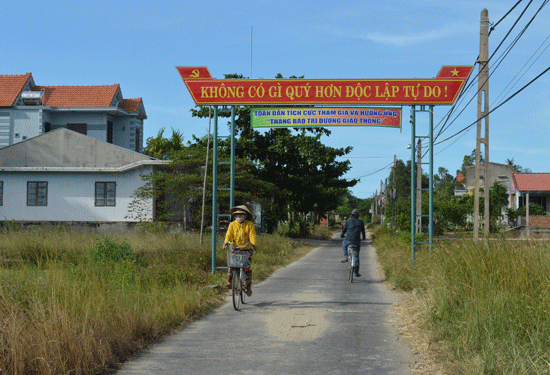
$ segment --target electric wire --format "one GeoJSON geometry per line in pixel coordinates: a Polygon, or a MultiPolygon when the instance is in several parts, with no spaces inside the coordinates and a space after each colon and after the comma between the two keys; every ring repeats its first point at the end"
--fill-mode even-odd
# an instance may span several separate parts
{"type": "MultiPolygon", "coordinates": [[[[500,56],[497,60],[497,64],[490,75],[488,79],[493,75],[504,59],[506,57],[507,57],[513,47],[514,47],[541,10],[547,4],[549,0],[545,0],[541,5],[537,11],[516,37],[514,40],[500,56]]],[[[466,105],[454,118],[445,128],[445,123],[436,136],[435,140],[453,124],[477,95],[482,86],[481,86],[477,93],[470,99],[466,105]]],[[[510,33],[531,3],[531,1],[524,10],[520,16],[516,21],[513,26],[508,32],[503,40],[499,45],[498,49],[509,35],[510,33]]],[[[486,63],[486,64],[495,56],[496,50],[494,52],[486,63]]],[[[510,96],[506,101],[500,104],[504,104],[508,100],[512,98],[510,96]]],[[[479,76],[479,72],[472,82],[479,76]]],[[[448,137],[447,139],[441,142],[435,144],[439,144],[449,139],[448,137]]],[[[460,131],[454,135],[460,134],[460,131]]]]}
{"type": "Polygon", "coordinates": [[[516,6],[520,4],[522,0],[519,0],[505,15],[490,28],[488,35],[490,36],[491,33],[496,27],[502,21],[514,10],[516,6]]]}
{"type": "Polygon", "coordinates": [[[449,137],[441,141],[433,144],[434,146],[442,143],[451,139],[461,133],[465,131],[490,114],[499,108],[510,100],[545,74],[550,70],[550,66],[532,80],[501,103],[497,106],[471,124],[449,137]]]}
{"type": "Polygon", "coordinates": [[[516,78],[523,70],[535,55],[543,46],[550,38],[550,34],[541,44],[539,47],[513,78],[506,86],[497,97],[491,104],[491,106],[495,105],[498,101],[501,96],[506,95],[512,90],[538,60],[546,50],[550,47],[550,43],[542,50],[538,56],[525,71],[510,88],[505,94],[506,89],[513,83],[516,78]]]}
{"type": "MultiPolygon", "coordinates": [[[[436,139],[448,129],[456,121],[469,105],[477,96],[481,88],[475,93],[457,115],[455,109],[459,108],[467,97],[474,84],[479,76],[480,69],[477,74],[466,83],[465,87],[459,95],[457,104],[453,104],[451,108],[435,128],[441,127],[435,138],[436,139]],[[450,120],[454,112],[456,114],[450,123],[447,125],[450,120]]],[[[435,145],[441,144],[451,139],[460,135],[451,145],[461,138],[479,121],[502,106],[550,70],[549,67],[520,89],[486,114],[471,124],[449,137],[441,141],[433,144],[435,145]]],[[[522,36],[543,7],[547,4],[548,0],[545,0],[531,19],[510,44],[501,54],[498,59],[495,67],[488,78],[491,77],[522,36]]],[[[532,0],[527,5],[494,51],[485,63],[488,64],[498,51],[521,19],[531,4],[532,0]]],[[[497,22],[491,26],[488,36],[521,2],[520,0],[497,22]]],[[[356,178],[368,177],[385,169],[393,163],[393,162],[380,169],[365,175],[360,176],[356,178]]],[[[548,47],[548,45],[535,60],[537,60],[548,47]]],[[[505,93],[508,94],[513,87],[517,84],[517,82],[505,93]]],[[[533,55],[543,46],[544,42],[533,55]]],[[[531,57],[524,66],[528,64],[532,57],[531,57]]],[[[520,78],[520,79],[525,75],[526,71],[520,78]]],[[[443,152],[446,148],[438,152],[443,152]]],[[[476,60],[478,63],[479,55],[476,60]]],[[[529,68],[535,63],[533,62],[529,68]]]]}

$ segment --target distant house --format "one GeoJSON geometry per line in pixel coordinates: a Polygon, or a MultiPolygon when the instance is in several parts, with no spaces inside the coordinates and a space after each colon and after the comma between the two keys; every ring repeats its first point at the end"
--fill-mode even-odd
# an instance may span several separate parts
{"type": "Polygon", "coordinates": [[[60,128],[70,129],[98,140],[138,152],[143,152],[143,121],[147,118],[142,99],[124,99],[119,84],[92,86],[37,86],[31,73],[21,75],[0,75],[0,148],[13,145],[60,128]]]}
{"type": "Polygon", "coordinates": [[[457,173],[456,180],[456,187],[454,190],[454,195],[458,197],[461,197],[468,193],[468,192],[465,185],[466,179],[464,175],[460,173],[457,173]]]}
{"type": "Polygon", "coordinates": [[[11,220],[27,222],[129,222],[154,220],[155,203],[152,199],[140,202],[140,218],[130,214],[129,208],[133,200],[132,194],[143,184],[141,175],[149,174],[169,162],[158,160],[136,152],[66,129],[59,129],[0,149],[0,220],[11,220]]]}
{"type": "MultiPolygon", "coordinates": [[[[489,162],[489,180],[487,184],[484,177],[482,175],[480,178],[479,184],[482,189],[486,186],[492,187],[492,186],[495,181],[498,182],[507,188],[507,192],[510,193],[511,181],[511,177],[515,167],[511,165],[489,162]]],[[[466,167],[465,185],[467,190],[468,194],[474,194],[475,186],[475,165],[466,167]]]]}
{"type": "Polygon", "coordinates": [[[550,227],[550,173],[513,173],[512,176],[513,185],[510,194],[510,204],[511,208],[516,209],[526,206],[527,208],[532,204],[536,204],[540,206],[545,210],[545,214],[536,216],[530,215],[519,219],[518,225],[522,225],[534,227],[550,227]]]}
{"type": "MultiPolygon", "coordinates": [[[[495,163],[489,162],[489,181],[488,186],[491,187],[495,181],[506,187],[508,193],[510,192],[511,182],[511,177],[514,170],[514,166],[505,164],[495,163]]],[[[454,191],[454,195],[460,197],[467,194],[473,195],[475,190],[475,165],[466,166],[466,174],[464,175],[460,173],[457,174],[456,179],[457,185],[454,191]]],[[[484,176],[481,176],[479,183],[480,188],[484,188],[486,184],[484,176]]]]}

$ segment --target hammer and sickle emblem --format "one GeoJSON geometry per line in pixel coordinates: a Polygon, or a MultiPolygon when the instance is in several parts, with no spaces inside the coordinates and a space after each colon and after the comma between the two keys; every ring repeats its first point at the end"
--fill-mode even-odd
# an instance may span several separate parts
{"type": "Polygon", "coordinates": [[[200,73],[198,69],[194,69],[191,74],[190,76],[193,78],[198,78],[200,74],[200,73]]]}

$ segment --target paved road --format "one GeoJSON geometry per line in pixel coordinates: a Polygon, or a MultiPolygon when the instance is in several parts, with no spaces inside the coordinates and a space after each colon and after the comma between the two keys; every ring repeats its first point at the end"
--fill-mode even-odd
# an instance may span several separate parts
{"type": "Polygon", "coordinates": [[[374,250],[369,240],[361,249],[362,277],[351,283],[347,281],[346,264],[341,264],[341,240],[325,241],[302,259],[276,272],[264,282],[254,286],[254,294],[239,312],[234,311],[230,301],[207,316],[191,324],[138,358],[127,363],[117,374],[122,375],[219,374],[373,374],[380,375],[391,374],[408,375],[413,359],[408,346],[386,322],[387,311],[399,297],[383,284],[374,260],[374,250]]]}

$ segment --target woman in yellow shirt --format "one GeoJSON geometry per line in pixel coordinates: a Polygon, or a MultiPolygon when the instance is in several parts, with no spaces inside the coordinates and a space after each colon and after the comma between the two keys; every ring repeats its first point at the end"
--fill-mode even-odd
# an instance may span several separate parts
{"type": "MultiPolygon", "coordinates": [[[[253,245],[248,245],[247,248],[256,252],[256,234],[254,224],[252,221],[252,215],[249,210],[245,205],[242,205],[231,208],[229,213],[236,219],[230,223],[225,238],[223,248],[225,251],[229,242],[233,243],[234,246],[239,247],[243,246],[250,242],[253,245]]],[[[252,281],[252,273],[250,267],[249,267],[244,270],[246,277],[247,296],[252,296],[252,291],[251,287],[252,281]]],[[[228,287],[230,287],[232,282],[232,269],[229,269],[228,280],[228,287]]],[[[251,262],[252,258],[252,254],[249,259],[251,262]]]]}

